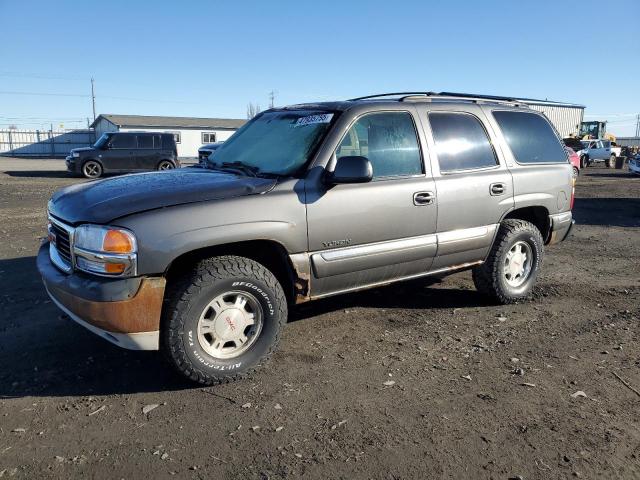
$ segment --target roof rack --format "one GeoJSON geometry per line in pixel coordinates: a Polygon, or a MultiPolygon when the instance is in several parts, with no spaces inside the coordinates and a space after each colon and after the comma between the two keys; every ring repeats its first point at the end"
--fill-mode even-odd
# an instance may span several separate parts
{"type": "Polygon", "coordinates": [[[510,97],[487,95],[459,93],[455,92],[436,92],[429,91],[425,92],[400,92],[372,95],[350,99],[349,101],[357,101],[371,99],[399,96],[397,100],[401,102],[413,99],[423,98],[427,99],[450,100],[460,100],[478,103],[476,102],[488,101],[494,103],[505,103],[523,105],[527,104],[520,99],[510,97]]]}

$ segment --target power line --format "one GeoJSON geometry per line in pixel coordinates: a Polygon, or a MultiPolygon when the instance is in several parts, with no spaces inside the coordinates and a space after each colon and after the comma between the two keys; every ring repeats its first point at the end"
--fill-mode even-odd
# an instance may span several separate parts
{"type": "Polygon", "coordinates": [[[54,75],[34,73],[8,72],[10,71],[0,71],[0,76],[9,77],[25,78],[44,79],[73,80],[87,78],[82,76],[54,75]]]}
{"type": "Polygon", "coordinates": [[[51,96],[74,97],[79,97],[86,98],[90,95],[74,94],[59,93],[37,92],[29,92],[7,91],[0,91],[0,94],[9,95],[21,95],[44,96],[51,96]]]}

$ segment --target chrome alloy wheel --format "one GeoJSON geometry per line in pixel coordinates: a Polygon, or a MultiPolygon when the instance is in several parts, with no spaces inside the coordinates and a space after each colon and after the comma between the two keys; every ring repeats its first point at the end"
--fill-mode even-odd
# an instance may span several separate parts
{"type": "Polygon", "coordinates": [[[100,176],[101,170],[100,165],[93,161],[89,161],[84,164],[83,168],[83,172],[86,177],[90,178],[94,178],[100,176]]]}
{"type": "Polygon", "coordinates": [[[236,357],[248,350],[257,341],[263,326],[263,313],[261,305],[255,297],[247,292],[235,291],[229,291],[214,298],[204,309],[198,321],[197,332],[199,344],[206,353],[217,359],[228,359],[236,357]]]}
{"type": "Polygon", "coordinates": [[[160,164],[158,166],[158,170],[161,170],[159,171],[174,169],[174,165],[169,161],[165,161],[167,160],[160,162],[160,164]]]}
{"type": "Polygon", "coordinates": [[[523,241],[518,241],[511,247],[506,256],[504,263],[504,275],[507,283],[513,287],[519,287],[526,282],[530,275],[532,270],[533,253],[529,244],[523,241]]]}

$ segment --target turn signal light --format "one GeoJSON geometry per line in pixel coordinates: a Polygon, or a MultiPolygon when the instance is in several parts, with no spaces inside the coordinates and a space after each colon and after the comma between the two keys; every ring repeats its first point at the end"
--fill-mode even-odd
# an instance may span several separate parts
{"type": "MultiPolygon", "coordinates": [[[[103,245],[103,251],[113,253],[132,253],[135,249],[133,239],[127,234],[121,230],[108,230],[104,236],[103,245]]],[[[124,265],[122,265],[122,270],[110,272],[111,273],[119,273],[124,270],[124,265]]],[[[113,266],[118,266],[121,264],[110,264],[113,266]]]]}
{"type": "Polygon", "coordinates": [[[105,273],[114,274],[121,274],[125,271],[126,265],[121,263],[105,263],[104,265],[105,273]]]}

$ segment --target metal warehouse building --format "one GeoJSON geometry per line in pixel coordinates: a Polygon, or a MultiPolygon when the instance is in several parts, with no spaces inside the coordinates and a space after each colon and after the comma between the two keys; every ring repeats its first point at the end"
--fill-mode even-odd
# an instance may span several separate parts
{"type": "Polygon", "coordinates": [[[583,120],[585,106],[576,104],[556,102],[551,101],[530,99],[523,98],[517,100],[529,106],[531,109],[539,111],[545,114],[555,127],[563,138],[565,138],[578,133],[580,125],[583,120]]]}
{"type": "Polygon", "coordinates": [[[240,128],[247,120],[236,119],[175,117],[130,115],[105,114],[100,114],[90,126],[95,129],[96,139],[104,133],[110,132],[145,131],[154,132],[173,133],[176,140],[178,156],[183,158],[196,157],[198,148],[204,144],[227,140],[238,128],[240,128]]]}

